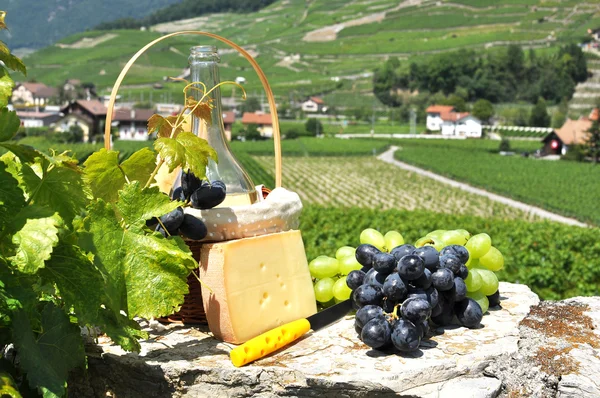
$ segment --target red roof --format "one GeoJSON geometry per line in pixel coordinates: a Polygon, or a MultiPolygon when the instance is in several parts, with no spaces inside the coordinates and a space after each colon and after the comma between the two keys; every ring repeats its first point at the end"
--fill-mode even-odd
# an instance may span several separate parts
{"type": "Polygon", "coordinates": [[[114,120],[118,121],[129,122],[134,121],[145,122],[156,112],[151,109],[134,109],[134,110],[127,108],[121,108],[119,109],[115,109],[114,116],[114,120]]]}
{"type": "Polygon", "coordinates": [[[454,106],[438,105],[432,105],[427,108],[426,111],[429,115],[431,113],[439,114],[441,119],[445,121],[457,121],[471,114],[467,112],[454,112],[454,106]]]}
{"type": "Polygon", "coordinates": [[[556,135],[560,138],[563,143],[567,145],[576,144],[584,144],[588,135],[587,131],[589,130],[592,125],[592,121],[586,118],[581,118],[577,120],[572,120],[568,118],[567,119],[561,128],[555,130],[556,135]]]}
{"type": "Polygon", "coordinates": [[[271,125],[272,123],[271,115],[267,113],[256,113],[244,112],[242,119],[242,123],[245,124],[271,125]]]}
{"type": "Polygon", "coordinates": [[[235,112],[233,111],[227,111],[223,112],[223,120],[224,124],[233,124],[235,121],[235,112]]]}
{"type": "Polygon", "coordinates": [[[590,113],[589,118],[589,120],[596,121],[594,120],[598,120],[599,114],[599,110],[598,108],[594,108],[590,113]]]}
{"type": "Polygon", "coordinates": [[[321,105],[325,103],[324,102],[321,98],[317,97],[310,97],[310,101],[311,100],[317,104],[321,105]]]}
{"type": "Polygon", "coordinates": [[[107,111],[107,109],[102,102],[101,102],[97,100],[77,100],[76,103],[83,108],[94,115],[100,116],[102,115],[106,115],[107,111]]]}
{"type": "Polygon", "coordinates": [[[47,98],[52,97],[57,95],[58,93],[57,89],[53,87],[49,87],[42,83],[30,82],[25,82],[17,84],[17,88],[20,85],[24,87],[29,91],[36,97],[41,98],[47,98]]]}
{"type": "Polygon", "coordinates": [[[441,117],[443,121],[457,121],[461,119],[470,115],[470,113],[468,112],[450,112],[450,113],[441,117]]]}

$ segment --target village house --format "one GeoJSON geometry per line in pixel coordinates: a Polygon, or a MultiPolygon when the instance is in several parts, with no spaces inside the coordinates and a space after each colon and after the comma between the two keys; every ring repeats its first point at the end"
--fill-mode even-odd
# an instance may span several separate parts
{"type": "Polygon", "coordinates": [[[12,104],[17,108],[24,107],[43,107],[50,101],[58,97],[58,90],[55,88],[47,86],[42,83],[25,82],[21,83],[17,83],[12,93],[11,100],[12,104]]]}
{"type": "Polygon", "coordinates": [[[242,117],[242,123],[245,125],[255,124],[258,130],[263,137],[271,138],[273,135],[273,131],[271,114],[269,113],[256,112],[256,113],[245,112],[242,117]]]}
{"type": "Polygon", "coordinates": [[[231,141],[232,129],[232,127],[235,121],[235,112],[233,111],[226,111],[224,112],[223,113],[223,120],[225,133],[227,141],[231,141]]]}
{"type": "Polygon", "coordinates": [[[35,128],[48,127],[52,125],[62,117],[59,113],[43,112],[17,111],[17,115],[21,122],[21,126],[25,128],[35,128]]]}
{"type": "Polygon", "coordinates": [[[439,132],[443,135],[450,136],[460,136],[478,138],[482,137],[482,126],[481,121],[467,112],[455,112],[454,106],[436,105],[431,105],[426,110],[427,115],[426,124],[427,131],[439,132]]]}
{"type": "Polygon", "coordinates": [[[599,114],[598,108],[594,108],[591,112],[588,118],[582,117],[576,120],[567,119],[563,125],[549,134],[542,140],[543,146],[542,151],[542,155],[565,155],[568,151],[569,147],[575,145],[581,145],[585,144],[588,135],[588,131],[592,125],[594,120],[598,120],[599,114]]]}
{"type": "Polygon", "coordinates": [[[311,97],[305,101],[301,104],[301,108],[303,112],[309,113],[313,113],[326,112],[326,107],[324,106],[324,102],[321,98],[317,97],[311,97]]]}
{"type": "Polygon", "coordinates": [[[83,141],[88,142],[94,137],[103,133],[107,109],[102,102],[95,100],[77,100],[70,103],[62,109],[63,117],[56,122],[56,131],[69,131],[72,126],[79,126],[83,132],[83,141]]]}
{"type": "Polygon", "coordinates": [[[147,120],[156,112],[151,109],[137,109],[121,108],[115,110],[112,125],[117,128],[118,134],[120,140],[128,140],[143,141],[149,139],[147,125],[147,120]]]}

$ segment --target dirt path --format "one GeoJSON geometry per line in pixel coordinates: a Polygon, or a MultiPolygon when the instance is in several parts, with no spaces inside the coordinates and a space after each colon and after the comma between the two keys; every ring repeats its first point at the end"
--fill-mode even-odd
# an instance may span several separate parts
{"type": "Polygon", "coordinates": [[[456,181],[394,159],[394,152],[399,148],[393,145],[390,149],[378,156],[379,160],[392,164],[405,170],[408,170],[435,180],[472,193],[486,197],[490,199],[535,215],[553,221],[575,226],[584,227],[590,226],[577,220],[552,213],[543,209],[520,202],[495,194],[486,191],[482,189],[473,187],[467,184],[456,181]]]}

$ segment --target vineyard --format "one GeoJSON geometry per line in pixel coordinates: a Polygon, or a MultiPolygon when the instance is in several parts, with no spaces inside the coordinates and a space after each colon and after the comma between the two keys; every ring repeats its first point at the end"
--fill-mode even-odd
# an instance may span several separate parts
{"type": "MultiPolygon", "coordinates": [[[[600,168],[587,164],[561,161],[554,162],[516,156],[508,157],[499,156],[489,150],[471,145],[460,147],[461,143],[402,141],[401,148],[395,155],[396,159],[407,162],[443,175],[481,187],[500,194],[596,225],[600,225],[600,214],[597,207],[600,194],[600,184],[592,183],[600,180],[600,168]]],[[[539,143],[520,142],[514,144],[523,147],[534,144],[539,148],[539,143]]]]}

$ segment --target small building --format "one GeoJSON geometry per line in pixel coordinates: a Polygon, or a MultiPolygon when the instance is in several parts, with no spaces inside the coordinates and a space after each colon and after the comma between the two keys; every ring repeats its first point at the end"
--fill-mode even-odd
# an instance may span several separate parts
{"type": "Polygon", "coordinates": [[[467,112],[455,112],[453,106],[437,105],[433,105],[426,109],[427,115],[426,126],[429,131],[439,131],[442,135],[451,136],[460,136],[478,138],[482,137],[482,124],[480,120],[467,112]]]}
{"type": "Polygon", "coordinates": [[[17,111],[17,115],[21,122],[21,126],[27,128],[34,128],[49,127],[57,121],[63,116],[57,113],[45,112],[39,112],[17,111]]]}
{"type": "Polygon", "coordinates": [[[588,118],[583,117],[577,120],[567,119],[563,125],[546,136],[542,141],[543,144],[542,155],[565,155],[567,152],[569,147],[575,145],[584,145],[588,134],[587,132],[592,125],[593,121],[588,118]]]}
{"type": "Polygon", "coordinates": [[[136,109],[122,108],[120,109],[115,109],[112,125],[117,127],[120,140],[125,140],[144,141],[149,139],[147,125],[148,119],[156,112],[151,109],[136,109]]]}
{"type": "Polygon", "coordinates": [[[50,101],[58,97],[58,91],[56,88],[47,86],[42,83],[24,82],[22,83],[17,83],[12,93],[11,101],[15,107],[41,107],[45,105],[50,101]]]}
{"type": "Polygon", "coordinates": [[[273,136],[273,132],[272,119],[270,113],[266,113],[258,112],[255,113],[245,112],[242,117],[242,124],[246,125],[255,124],[261,136],[270,138],[273,136]]]}
{"type": "Polygon", "coordinates": [[[224,111],[222,117],[223,115],[223,120],[225,133],[227,141],[231,141],[232,129],[232,127],[235,121],[235,112],[233,111],[224,111]]]}
{"type": "Polygon", "coordinates": [[[62,109],[63,117],[56,122],[56,131],[69,131],[72,126],[76,125],[82,128],[83,132],[83,142],[89,142],[92,137],[103,134],[107,109],[102,102],[95,100],[77,100],[70,103],[62,109]]]}
{"type": "Polygon", "coordinates": [[[305,101],[301,104],[301,108],[303,112],[310,113],[314,113],[325,112],[326,110],[325,105],[324,107],[324,102],[321,98],[317,97],[311,97],[305,101]]]}

